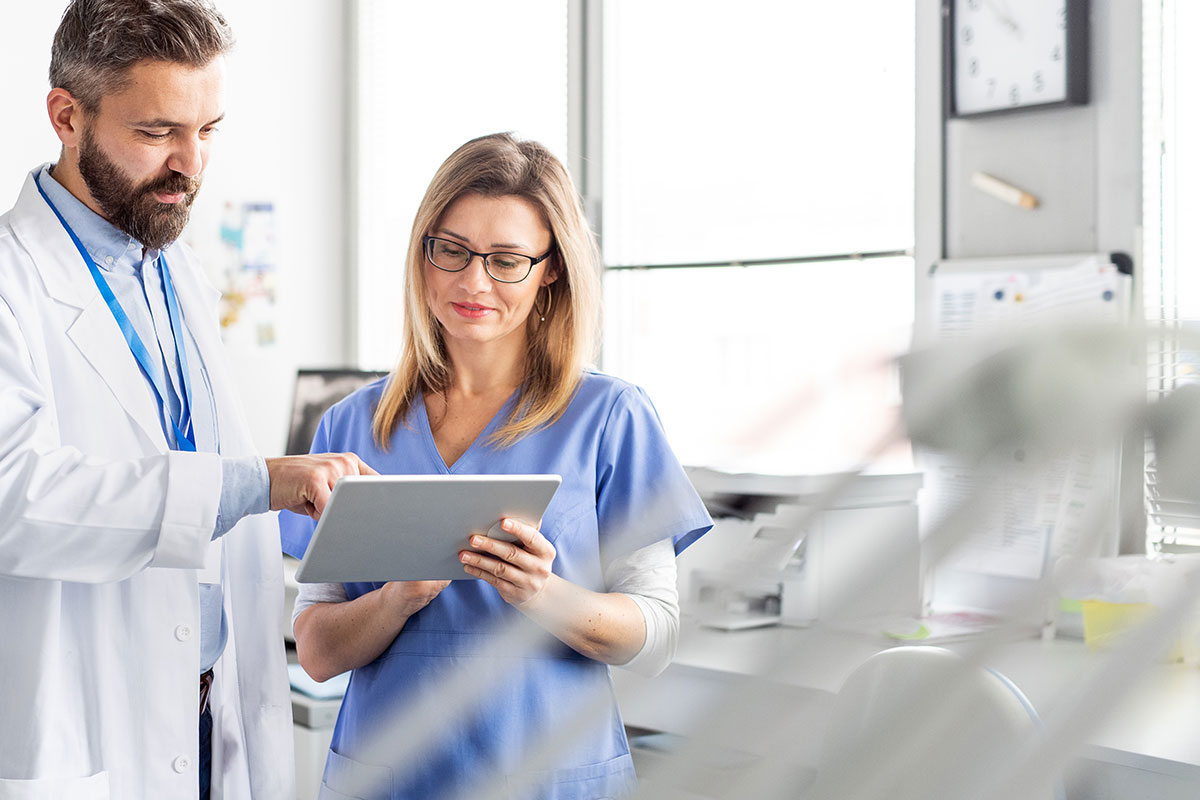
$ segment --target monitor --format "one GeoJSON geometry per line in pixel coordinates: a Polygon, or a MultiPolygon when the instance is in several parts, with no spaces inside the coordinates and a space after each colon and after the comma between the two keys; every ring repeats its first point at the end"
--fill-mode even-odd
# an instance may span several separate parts
{"type": "Polygon", "coordinates": [[[388,372],[342,368],[338,369],[298,369],[294,393],[291,419],[285,452],[289,455],[308,453],[317,427],[324,412],[335,403],[363,386],[388,374],[388,372]]]}

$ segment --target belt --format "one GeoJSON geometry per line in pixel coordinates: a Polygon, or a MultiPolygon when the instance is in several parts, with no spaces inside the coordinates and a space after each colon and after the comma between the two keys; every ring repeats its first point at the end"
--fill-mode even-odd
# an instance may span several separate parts
{"type": "Polygon", "coordinates": [[[211,668],[200,675],[199,688],[199,714],[203,715],[208,706],[210,692],[214,677],[214,672],[211,668]]]}

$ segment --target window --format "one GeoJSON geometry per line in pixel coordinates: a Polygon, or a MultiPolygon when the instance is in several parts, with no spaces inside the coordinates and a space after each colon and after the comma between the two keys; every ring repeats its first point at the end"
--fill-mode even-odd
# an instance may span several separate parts
{"type": "MultiPolygon", "coordinates": [[[[1151,402],[1183,385],[1200,382],[1200,354],[1193,341],[1200,332],[1200,274],[1188,255],[1200,250],[1200,231],[1190,221],[1200,217],[1200,100],[1180,76],[1193,75],[1200,66],[1200,52],[1188,45],[1194,33],[1200,33],[1200,6],[1177,0],[1148,0],[1144,5],[1143,75],[1144,119],[1144,208],[1145,314],[1151,336],[1148,361],[1151,402]],[[1192,343],[1179,340],[1179,334],[1187,334],[1192,343]]],[[[1153,450],[1148,445],[1146,479],[1148,549],[1200,548],[1200,505],[1170,501],[1159,496],[1153,450]]]]}
{"type": "Polygon", "coordinates": [[[506,130],[541,141],[565,162],[567,155],[567,8],[565,0],[508,0],[503,3],[402,3],[385,0],[360,0],[356,27],[355,76],[358,85],[352,145],[355,152],[357,278],[354,338],[359,366],[388,369],[398,354],[401,340],[403,264],[416,209],[436,169],[455,148],[473,137],[506,130]]]}
{"type": "Polygon", "coordinates": [[[862,3],[703,2],[686,5],[613,0],[604,5],[604,253],[608,265],[728,261],[903,249],[911,247],[914,143],[914,3],[878,0],[862,3]]]}
{"type": "MultiPolygon", "coordinates": [[[[912,317],[914,281],[910,257],[856,261],[826,261],[745,267],[664,269],[643,271],[609,270],[605,288],[605,368],[646,388],[663,421],[677,455],[686,464],[774,474],[812,474],[852,468],[894,424],[899,401],[898,384],[890,359],[907,348],[912,317]]],[[[907,448],[889,450],[879,467],[911,470],[907,448]]]]}
{"type": "MultiPolygon", "coordinates": [[[[852,467],[894,419],[898,395],[889,359],[909,344],[913,305],[913,262],[914,62],[914,3],[877,0],[865,4],[747,2],[679,5],[610,1],[604,5],[603,249],[606,266],[604,369],[646,387],[683,462],[729,469],[783,473],[828,471],[852,467]]],[[[887,466],[912,468],[902,447],[887,466]]]]}
{"type": "MultiPolygon", "coordinates": [[[[570,166],[572,157],[590,173],[575,176],[601,240],[606,269],[603,369],[647,388],[684,463],[763,472],[824,472],[852,466],[896,416],[899,390],[890,358],[908,347],[913,314],[914,0],[870,0],[866,4],[747,2],[646,3],[627,0],[575,3],[580,30],[569,37],[568,0],[425,5],[360,0],[356,68],[361,79],[355,120],[358,287],[355,339],[360,367],[377,368],[392,364],[400,343],[403,257],[415,208],[435,168],[458,144],[475,135],[506,128],[543,141],[570,166]],[[504,40],[536,44],[505,49],[503,64],[497,65],[495,43],[504,40]],[[568,56],[589,70],[582,80],[568,79],[568,56]],[[568,133],[585,151],[567,154],[568,133]],[[433,100],[455,113],[430,115],[433,100]]],[[[899,446],[888,466],[911,469],[906,446],[899,446]]]]}

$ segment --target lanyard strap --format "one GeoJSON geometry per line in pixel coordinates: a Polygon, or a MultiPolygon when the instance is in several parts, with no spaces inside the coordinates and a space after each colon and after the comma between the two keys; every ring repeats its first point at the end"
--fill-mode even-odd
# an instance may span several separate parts
{"type": "MultiPolygon", "coordinates": [[[[165,255],[161,251],[159,257],[170,323],[178,357],[182,389],[180,418],[184,423],[184,440],[191,445],[190,450],[195,451],[195,441],[191,410],[192,386],[184,339],[185,333],[182,323],[180,310],[165,255]]],[[[177,435],[180,430],[176,427],[177,435]]]]}
{"type": "Polygon", "coordinates": [[[179,422],[168,413],[168,393],[167,384],[157,362],[153,359],[97,266],[67,222],[40,185],[39,176],[34,175],[35,185],[45,201],[63,226],[83,259],[101,295],[108,306],[130,349],[155,393],[160,416],[168,418],[174,431],[177,449],[192,452],[196,449],[190,411],[191,382],[188,372],[182,325],[177,301],[164,255],[160,255],[168,312],[183,384],[180,400],[180,414],[186,433],[180,429],[179,422]]]}

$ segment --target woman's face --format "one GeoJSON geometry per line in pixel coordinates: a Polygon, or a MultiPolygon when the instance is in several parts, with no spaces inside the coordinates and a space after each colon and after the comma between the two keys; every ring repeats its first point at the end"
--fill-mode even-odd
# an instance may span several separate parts
{"type": "MultiPolygon", "coordinates": [[[[437,268],[425,257],[425,273],[428,302],[433,314],[443,325],[447,342],[485,344],[510,340],[525,346],[525,322],[532,309],[539,289],[557,279],[557,272],[550,267],[553,258],[536,263],[527,277],[519,283],[502,283],[493,279],[485,269],[482,258],[474,256],[460,272],[448,272],[437,268]]],[[[431,235],[480,253],[505,252],[538,258],[551,248],[551,233],[535,206],[523,198],[514,196],[488,197],[474,193],[463,195],[448,207],[431,235]]]]}

